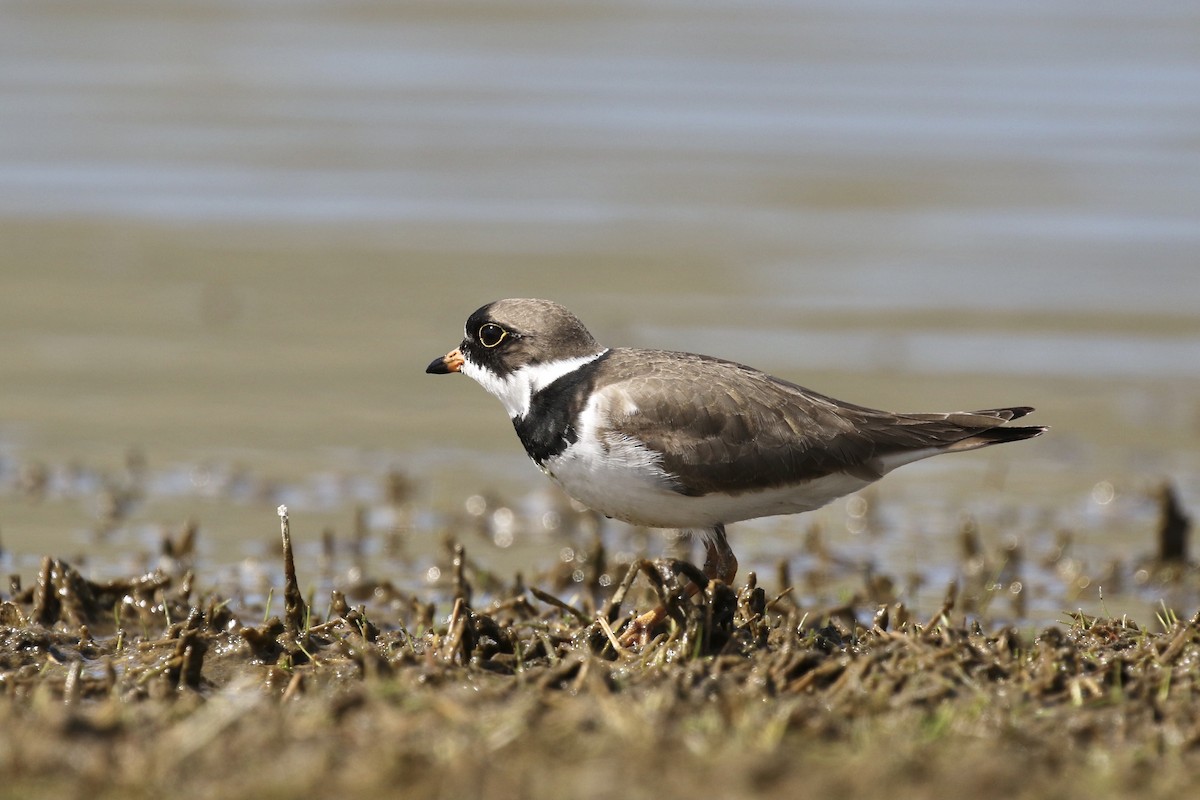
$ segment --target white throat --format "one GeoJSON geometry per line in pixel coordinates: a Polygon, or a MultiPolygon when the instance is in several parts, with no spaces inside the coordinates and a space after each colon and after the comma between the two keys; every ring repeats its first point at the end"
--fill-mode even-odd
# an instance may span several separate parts
{"type": "Polygon", "coordinates": [[[460,371],[478,383],[486,390],[499,399],[512,419],[523,419],[528,412],[533,394],[548,386],[556,380],[607,353],[606,349],[594,354],[522,367],[504,378],[467,360],[463,364],[460,371]]]}

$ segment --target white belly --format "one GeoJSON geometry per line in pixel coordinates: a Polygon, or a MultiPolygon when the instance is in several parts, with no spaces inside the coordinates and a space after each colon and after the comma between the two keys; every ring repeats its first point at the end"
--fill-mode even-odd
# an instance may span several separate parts
{"type": "Polygon", "coordinates": [[[577,443],[546,464],[545,471],[573,498],[604,515],[642,526],[661,528],[710,528],[717,525],[766,516],[796,513],[811,510],[868,485],[870,481],[840,473],[794,485],[732,495],[715,493],[699,496],[688,496],[673,490],[656,454],[634,441],[608,439],[604,448],[589,436],[582,436],[577,443]]]}

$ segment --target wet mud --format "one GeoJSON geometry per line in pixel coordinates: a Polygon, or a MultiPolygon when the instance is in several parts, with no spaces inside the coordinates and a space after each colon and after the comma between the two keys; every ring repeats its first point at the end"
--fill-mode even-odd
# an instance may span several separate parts
{"type": "MultiPolygon", "coordinates": [[[[993,620],[956,580],[936,609],[908,609],[890,588],[900,579],[878,574],[842,603],[814,607],[790,586],[768,594],[752,572],[734,586],[708,581],[695,566],[682,559],[634,559],[616,582],[601,543],[546,572],[504,580],[472,558],[463,542],[447,541],[441,592],[405,592],[386,581],[358,580],[317,599],[297,578],[288,513],[280,507],[282,583],[262,602],[220,596],[194,571],[195,527],[162,541],[163,566],[144,575],[94,581],[63,559],[46,556],[30,586],[13,576],[0,601],[0,797],[35,797],[86,792],[91,796],[282,797],[304,792],[444,797],[746,796],[893,796],[904,789],[995,797],[1165,796],[1182,791],[1200,764],[1200,617],[1165,607],[1151,623],[1076,614],[1036,631],[993,620]],[[667,609],[661,625],[630,637],[629,620],[657,603],[667,609]]],[[[1175,580],[1196,580],[1184,549],[1190,522],[1166,492],[1160,565],[1175,580]]],[[[962,532],[964,557],[978,556],[968,528],[962,532]]]]}

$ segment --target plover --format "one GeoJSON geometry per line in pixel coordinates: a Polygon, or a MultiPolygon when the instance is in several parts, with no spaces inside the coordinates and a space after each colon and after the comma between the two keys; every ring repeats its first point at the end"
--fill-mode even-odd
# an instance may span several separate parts
{"type": "Polygon", "coordinates": [[[599,345],[578,318],[558,303],[538,299],[504,299],[484,305],[469,316],[460,346],[429,364],[426,373],[468,375],[502,402],[529,457],[573,498],[604,515],[643,527],[679,529],[700,535],[706,547],[705,575],[732,583],[738,563],[727,541],[725,525],[742,520],[808,511],[867,486],[899,466],[932,456],[1031,438],[1044,432],[1046,427],[1003,427],[1033,410],[1024,406],[949,413],[891,413],[842,402],[742,364],[698,354],[649,349],[609,348],[599,345]]]}

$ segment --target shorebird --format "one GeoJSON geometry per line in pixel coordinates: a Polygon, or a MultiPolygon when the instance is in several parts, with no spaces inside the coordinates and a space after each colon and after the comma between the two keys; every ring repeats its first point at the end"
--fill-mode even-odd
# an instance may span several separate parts
{"type": "Polygon", "coordinates": [[[1005,426],[1034,410],[1026,406],[949,413],[890,413],[840,401],[745,365],[705,355],[652,349],[608,348],[598,344],[578,318],[558,303],[537,299],[507,299],[485,304],[469,316],[459,347],[429,363],[426,373],[464,373],[501,401],[529,457],[572,498],[609,517],[645,527],[679,529],[700,535],[706,547],[705,575],[731,584],[739,565],[726,537],[726,524],[753,518],[809,511],[871,484],[898,467],[934,455],[971,450],[1041,435],[1045,426],[1005,426]]]}

